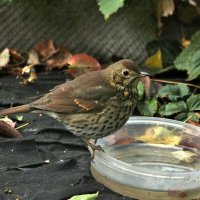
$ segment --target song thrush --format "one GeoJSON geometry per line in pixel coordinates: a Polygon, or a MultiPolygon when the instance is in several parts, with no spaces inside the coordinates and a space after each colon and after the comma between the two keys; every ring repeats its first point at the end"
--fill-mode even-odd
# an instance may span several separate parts
{"type": "Polygon", "coordinates": [[[71,81],[69,81],[54,88],[54,89],[37,100],[25,105],[11,108],[0,111],[0,116],[22,112],[37,112],[46,114],[62,122],[70,132],[71,131],[74,135],[82,137],[86,141],[89,139],[95,139],[103,137],[116,131],[125,124],[128,119],[132,114],[138,98],[137,90],[137,86],[139,79],[142,75],[140,74],[137,66],[132,60],[124,59],[113,64],[103,70],[90,72],[82,75],[71,81]]]}

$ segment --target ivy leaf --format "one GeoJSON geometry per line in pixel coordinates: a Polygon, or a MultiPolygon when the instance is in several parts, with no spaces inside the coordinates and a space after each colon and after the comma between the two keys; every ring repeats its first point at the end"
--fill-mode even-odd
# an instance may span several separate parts
{"type": "Polygon", "coordinates": [[[188,98],[186,102],[187,106],[188,107],[190,111],[200,110],[200,94],[196,94],[198,95],[193,95],[188,98]]]}
{"type": "Polygon", "coordinates": [[[179,70],[186,70],[188,75],[188,80],[192,80],[196,78],[200,75],[200,31],[198,31],[191,39],[191,43],[188,48],[185,48],[175,60],[174,62],[175,68],[177,68],[179,70]]]}
{"type": "Polygon", "coordinates": [[[94,194],[88,194],[80,195],[76,195],[70,198],[69,200],[95,200],[98,196],[99,192],[98,192],[94,194]]]}
{"type": "Polygon", "coordinates": [[[162,98],[165,97],[169,98],[170,100],[175,101],[179,98],[183,97],[189,94],[189,87],[184,84],[180,83],[181,84],[173,85],[168,85],[164,86],[159,90],[157,95],[162,98]]]}
{"type": "Polygon", "coordinates": [[[153,99],[147,99],[144,101],[139,101],[137,105],[138,110],[142,115],[147,116],[153,116],[156,112],[158,107],[158,103],[156,98],[151,98],[153,99]]]}
{"type": "Polygon", "coordinates": [[[144,94],[144,86],[142,82],[140,80],[137,86],[138,93],[139,97],[139,99],[142,99],[144,94]]]}
{"type": "Polygon", "coordinates": [[[124,3],[125,0],[97,0],[99,7],[100,12],[104,15],[105,20],[107,20],[110,16],[112,14],[116,12],[117,12],[118,9],[122,7],[123,7],[124,3]]]}
{"type": "Polygon", "coordinates": [[[160,107],[159,111],[160,115],[165,116],[169,116],[173,114],[185,111],[187,111],[187,106],[185,102],[183,101],[179,101],[174,103],[169,103],[160,107]]]}

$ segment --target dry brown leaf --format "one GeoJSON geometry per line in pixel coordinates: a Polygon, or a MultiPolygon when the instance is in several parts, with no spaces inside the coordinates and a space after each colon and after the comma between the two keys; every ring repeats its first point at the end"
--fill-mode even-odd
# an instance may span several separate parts
{"type": "Polygon", "coordinates": [[[0,121],[2,121],[8,124],[14,128],[16,124],[16,122],[12,122],[14,121],[10,119],[10,118],[6,116],[2,118],[0,118],[0,121]]]}
{"type": "Polygon", "coordinates": [[[44,62],[55,54],[57,51],[52,40],[48,40],[43,42],[42,42],[35,45],[34,49],[38,54],[41,61],[42,62],[44,62]]]}
{"type": "Polygon", "coordinates": [[[5,118],[1,118],[0,121],[0,135],[5,135],[11,137],[17,138],[21,138],[22,136],[20,132],[14,128],[15,126],[15,122],[14,122],[10,119],[7,117],[3,117],[5,118]]]}
{"type": "Polygon", "coordinates": [[[69,67],[68,65],[68,70],[67,70],[69,74],[71,74],[72,77],[75,78],[80,75],[91,71],[96,71],[101,69],[101,66],[97,59],[87,54],[82,53],[80,54],[76,54],[70,57],[69,57],[68,61],[69,67]]]}
{"type": "Polygon", "coordinates": [[[8,48],[5,48],[0,54],[0,68],[3,68],[4,67],[9,63],[10,59],[10,53],[8,48]]]}
{"type": "Polygon", "coordinates": [[[31,50],[29,53],[27,64],[31,65],[35,65],[40,63],[39,59],[39,55],[38,54],[35,50],[31,50]]]}
{"type": "Polygon", "coordinates": [[[47,65],[46,68],[47,71],[54,69],[52,68],[56,68],[60,69],[64,67],[62,66],[66,66],[68,64],[68,60],[72,55],[66,47],[61,46],[60,48],[59,46],[59,51],[52,56],[52,57],[48,59],[45,63],[47,65]]]}

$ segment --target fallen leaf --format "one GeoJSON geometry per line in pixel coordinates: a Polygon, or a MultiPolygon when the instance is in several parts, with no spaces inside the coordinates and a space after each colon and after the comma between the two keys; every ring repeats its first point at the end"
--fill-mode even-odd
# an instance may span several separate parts
{"type": "Polygon", "coordinates": [[[80,75],[90,71],[96,71],[101,69],[101,65],[100,64],[95,58],[89,55],[85,54],[76,54],[70,57],[69,56],[68,62],[69,66],[67,72],[72,75],[73,79],[74,78],[80,75]]]}
{"type": "Polygon", "coordinates": [[[50,58],[45,62],[46,66],[46,71],[49,71],[53,69],[54,68],[56,68],[61,69],[62,67],[67,65],[69,59],[72,55],[66,47],[61,47],[63,46],[59,47],[59,51],[56,53],[50,58]]]}
{"type": "Polygon", "coordinates": [[[194,162],[196,158],[197,157],[199,156],[195,153],[190,151],[183,150],[179,150],[181,151],[176,151],[172,152],[172,155],[179,160],[182,161],[189,163],[194,162]]]}
{"type": "MultiPolygon", "coordinates": [[[[200,122],[195,121],[191,120],[188,120],[187,123],[200,127],[200,122]]],[[[200,117],[199,116],[199,118],[200,118],[200,117]]]]}
{"type": "Polygon", "coordinates": [[[46,60],[54,55],[57,51],[52,40],[48,40],[43,42],[42,42],[35,45],[34,49],[38,54],[41,62],[47,61],[46,60]]]}
{"type": "Polygon", "coordinates": [[[22,137],[21,133],[14,128],[15,124],[12,120],[7,117],[3,117],[5,118],[1,118],[0,121],[0,134],[3,135],[10,136],[8,137],[20,138],[22,137]]]}
{"type": "Polygon", "coordinates": [[[172,146],[178,145],[181,140],[181,136],[176,135],[171,131],[164,127],[159,126],[155,126],[147,129],[144,135],[139,136],[134,139],[136,139],[143,142],[148,143],[155,144],[159,144],[174,145],[172,146]]]}
{"type": "Polygon", "coordinates": [[[10,117],[4,116],[6,117],[0,118],[0,121],[2,121],[10,125],[10,126],[14,128],[16,124],[17,123],[13,122],[14,121],[9,118],[10,117]]]}
{"type": "Polygon", "coordinates": [[[9,63],[10,59],[10,53],[8,48],[5,48],[0,54],[0,68],[4,67],[9,63]]]}
{"type": "Polygon", "coordinates": [[[159,48],[156,53],[150,57],[146,59],[148,60],[145,61],[145,66],[152,69],[161,69],[163,68],[162,61],[162,56],[161,51],[159,48]]]}
{"type": "Polygon", "coordinates": [[[95,200],[98,196],[99,192],[98,192],[94,194],[90,194],[76,195],[67,200],[95,200]]]}
{"type": "Polygon", "coordinates": [[[39,55],[38,54],[35,50],[31,50],[28,55],[28,59],[27,64],[30,65],[35,65],[40,63],[39,59],[39,55]]]}
{"type": "Polygon", "coordinates": [[[21,67],[26,63],[27,57],[26,53],[22,53],[16,50],[12,49],[10,49],[10,61],[8,67],[14,68],[19,67],[21,67]]]}

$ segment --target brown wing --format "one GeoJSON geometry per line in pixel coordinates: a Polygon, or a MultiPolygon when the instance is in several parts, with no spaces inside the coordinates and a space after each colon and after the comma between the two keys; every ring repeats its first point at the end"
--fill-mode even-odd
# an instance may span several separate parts
{"type": "Polygon", "coordinates": [[[82,112],[91,112],[96,110],[100,110],[104,107],[104,103],[111,97],[115,94],[115,89],[106,81],[102,75],[102,72],[90,72],[89,74],[83,75],[79,77],[72,81],[70,81],[56,87],[51,91],[39,99],[30,104],[30,107],[45,110],[57,112],[73,113],[77,112],[81,113],[82,112]]]}

